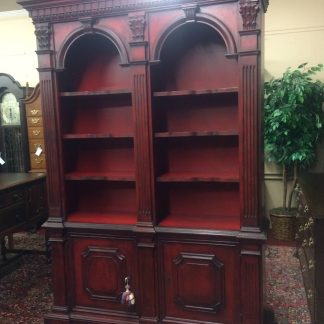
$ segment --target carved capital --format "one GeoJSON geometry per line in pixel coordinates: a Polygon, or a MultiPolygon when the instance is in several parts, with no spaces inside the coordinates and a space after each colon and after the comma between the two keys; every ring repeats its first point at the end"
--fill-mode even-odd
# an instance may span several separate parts
{"type": "Polygon", "coordinates": [[[243,21],[243,29],[246,30],[255,29],[256,27],[256,22],[258,13],[260,9],[259,1],[241,0],[240,1],[240,11],[243,21]]]}
{"type": "Polygon", "coordinates": [[[35,34],[37,39],[38,47],[39,49],[44,50],[49,49],[50,45],[50,39],[51,29],[51,25],[48,23],[44,23],[46,24],[36,24],[35,34]]]}
{"type": "Polygon", "coordinates": [[[192,5],[182,6],[182,10],[184,11],[186,18],[187,21],[195,21],[196,19],[196,15],[198,11],[199,13],[199,6],[196,4],[192,5]]]}
{"type": "Polygon", "coordinates": [[[137,14],[133,15],[129,15],[129,25],[132,33],[132,37],[133,41],[142,41],[144,40],[144,36],[145,24],[146,22],[144,14],[137,14]]]}

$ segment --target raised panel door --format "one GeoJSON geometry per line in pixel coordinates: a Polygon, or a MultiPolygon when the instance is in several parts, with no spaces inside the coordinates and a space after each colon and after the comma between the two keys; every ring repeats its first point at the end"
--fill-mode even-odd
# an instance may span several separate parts
{"type": "Polygon", "coordinates": [[[96,237],[85,236],[87,237],[73,237],[71,241],[71,251],[72,255],[71,259],[74,278],[74,293],[73,304],[78,309],[89,309],[89,307],[101,310],[108,313],[115,311],[127,314],[136,312],[136,307],[131,307],[121,304],[121,295],[125,290],[125,278],[129,275],[132,292],[134,290],[136,295],[136,267],[135,244],[131,239],[96,237]]]}
{"type": "Polygon", "coordinates": [[[160,273],[162,281],[161,289],[163,302],[162,313],[162,323],[189,323],[196,322],[229,323],[227,324],[239,323],[238,311],[239,291],[239,280],[238,265],[239,257],[238,250],[236,246],[232,244],[202,243],[202,244],[182,242],[163,242],[160,247],[162,251],[162,264],[160,273]]]}

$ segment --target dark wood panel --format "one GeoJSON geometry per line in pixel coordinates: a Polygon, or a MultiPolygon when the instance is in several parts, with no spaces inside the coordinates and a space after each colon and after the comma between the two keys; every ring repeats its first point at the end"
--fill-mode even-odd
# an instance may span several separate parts
{"type": "Polygon", "coordinates": [[[115,310],[126,312],[134,312],[135,308],[131,310],[125,305],[120,304],[121,293],[125,290],[125,277],[131,276],[132,289],[136,292],[137,288],[136,280],[137,276],[136,267],[135,246],[133,241],[125,238],[122,240],[114,240],[106,238],[102,238],[98,239],[89,237],[90,238],[74,238],[71,243],[71,250],[73,261],[73,268],[75,284],[74,302],[76,306],[91,307],[101,308],[104,311],[115,310]]]}
{"type": "Polygon", "coordinates": [[[164,296],[163,305],[164,305],[163,318],[176,318],[181,322],[185,322],[185,319],[191,320],[194,311],[196,321],[203,322],[234,323],[239,322],[239,316],[235,311],[239,307],[238,302],[239,298],[234,293],[239,280],[236,274],[237,260],[237,256],[238,250],[234,247],[225,247],[202,244],[197,245],[194,243],[169,243],[167,242],[162,245],[163,253],[163,266],[161,275],[163,279],[161,288],[164,296]]]}

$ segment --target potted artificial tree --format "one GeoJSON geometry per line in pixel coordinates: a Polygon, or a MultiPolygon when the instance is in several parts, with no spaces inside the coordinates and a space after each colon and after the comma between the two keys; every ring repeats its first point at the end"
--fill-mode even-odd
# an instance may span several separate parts
{"type": "Polygon", "coordinates": [[[324,90],[323,83],[312,79],[315,74],[323,69],[322,63],[312,67],[307,67],[307,63],[303,63],[294,70],[288,68],[280,78],[272,79],[265,83],[264,114],[264,125],[265,157],[270,162],[274,162],[282,168],[283,179],[282,206],[271,210],[270,214],[274,235],[277,239],[285,239],[289,240],[294,238],[296,211],[291,207],[293,192],[297,178],[298,170],[309,168],[316,159],[316,147],[322,131],[323,125],[323,113],[322,106],[324,98],[324,90]],[[289,172],[294,174],[294,184],[288,194],[287,175],[289,172]],[[279,225],[274,229],[275,223],[279,225]]]}

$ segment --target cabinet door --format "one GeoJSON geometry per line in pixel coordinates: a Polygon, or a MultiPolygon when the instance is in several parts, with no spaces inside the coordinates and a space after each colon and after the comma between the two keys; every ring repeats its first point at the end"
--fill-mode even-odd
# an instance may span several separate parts
{"type": "Polygon", "coordinates": [[[240,322],[238,304],[240,293],[239,288],[239,254],[238,250],[235,246],[231,246],[211,244],[201,244],[174,242],[166,242],[161,245],[163,256],[161,274],[162,279],[161,288],[163,304],[162,311],[162,317],[163,323],[192,323],[192,319],[195,319],[194,323],[200,322],[225,323],[231,324],[240,322]]]}
{"type": "Polygon", "coordinates": [[[134,291],[136,297],[135,245],[132,240],[121,238],[117,239],[85,237],[74,237],[71,242],[72,259],[72,265],[74,277],[74,284],[72,285],[74,298],[73,304],[79,308],[86,307],[89,311],[89,307],[98,308],[115,311],[135,312],[135,307],[131,308],[120,303],[121,294],[125,289],[125,277],[130,276],[131,291],[134,291]]]}

